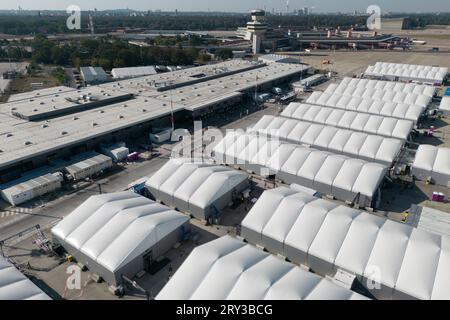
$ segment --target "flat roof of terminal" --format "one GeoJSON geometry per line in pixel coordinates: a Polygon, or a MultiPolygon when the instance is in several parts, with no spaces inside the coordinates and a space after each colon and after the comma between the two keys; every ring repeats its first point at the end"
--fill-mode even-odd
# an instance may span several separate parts
{"type": "Polygon", "coordinates": [[[13,102],[27,100],[34,98],[49,96],[57,94],[61,94],[65,92],[76,91],[76,89],[74,88],[63,86],[56,86],[58,87],[53,87],[25,92],[11,95],[8,100],[8,102],[13,102]]]}
{"type": "MultiPolygon", "coordinates": [[[[158,100],[150,98],[139,97],[128,101],[107,106],[103,108],[93,109],[54,119],[35,122],[17,121],[11,116],[0,113],[0,124],[3,129],[0,133],[0,168],[30,158],[58,150],[62,148],[116,131],[159,118],[165,115],[169,115],[171,111],[170,105],[158,100]]],[[[184,107],[175,103],[173,107],[175,111],[180,111],[184,107]]]]}
{"type": "MultiPolygon", "coordinates": [[[[310,67],[303,65],[274,63],[269,65],[183,87],[164,92],[145,88],[141,93],[128,100],[105,105],[56,117],[51,119],[43,118],[32,122],[13,116],[10,111],[11,103],[0,105],[0,169],[35,157],[47,154],[69,146],[166,116],[171,114],[171,94],[173,103],[173,112],[185,110],[193,111],[208,107],[214,104],[240,96],[243,92],[254,88],[256,82],[260,85],[285,77],[294,75],[310,67]]],[[[76,96],[90,92],[100,94],[120,82],[122,87],[112,91],[111,95],[120,96],[120,93],[128,94],[130,91],[126,81],[119,81],[108,85],[91,86],[76,92],[76,96]]],[[[218,65],[188,69],[164,74],[160,76],[171,77],[181,74],[195,75],[199,73],[213,74],[218,65]]],[[[246,69],[252,63],[233,60],[219,65],[232,69],[246,69]]],[[[61,107],[70,109],[72,104],[65,100],[63,96],[70,96],[75,93],[71,91],[57,97],[61,107]]],[[[23,103],[13,103],[17,108],[26,111],[33,107],[28,100],[23,103]]],[[[46,102],[45,109],[53,98],[46,88],[46,96],[38,99],[46,102]]],[[[133,79],[136,83],[148,77],[133,79]]]]}
{"type": "Polygon", "coordinates": [[[14,102],[9,102],[0,106],[2,112],[9,112],[13,115],[23,119],[32,120],[47,117],[51,117],[60,114],[89,108],[89,107],[110,101],[127,98],[131,94],[116,90],[112,90],[93,86],[91,86],[84,89],[54,93],[53,95],[49,93],[43,96],[35,96],[28,99],[14,102]]]}

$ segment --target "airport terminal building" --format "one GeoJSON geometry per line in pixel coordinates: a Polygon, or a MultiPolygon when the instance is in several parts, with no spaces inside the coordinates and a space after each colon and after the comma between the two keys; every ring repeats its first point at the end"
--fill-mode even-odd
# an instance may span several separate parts
{"type": "Polygon", "coordinates": [[[117,142],[127,138],[141,136],[145,132],[149,133],[153,127],[169,125],[172,112],[176,119],[187,118],[198,118],[238,104],[246,99],[251,99],[255,94],[255,90],[266,90],[279,83],[293,80],[309,70],[309,66],[298,64],[253,62],[242,60],[231,60],[222,63],[179,70],[173,72],[111,82],[78,90],[65,87],[58,87],[36,91],[11,97],[9,102],[0,105],[0,123],[3,128],[0,139],[0,182],[6,182],[20,177],[22,173],[48,164],[49,159],[68,157],[94,149],[103,143],[117,142]]]}

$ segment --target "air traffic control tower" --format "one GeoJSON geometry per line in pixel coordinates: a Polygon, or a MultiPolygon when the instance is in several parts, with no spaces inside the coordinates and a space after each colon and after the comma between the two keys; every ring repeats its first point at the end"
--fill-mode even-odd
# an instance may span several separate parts
{"type": "Polygon", "coordinates": [[[252,44],[253,50],[253,54],[258,54],[261,50],[261,43],[263,38],[266,33],[268,28],[265,19],[265,10],[253,10],[251,13],[252,21],[247,23],[247,30],[251,37],[252,44]]]}

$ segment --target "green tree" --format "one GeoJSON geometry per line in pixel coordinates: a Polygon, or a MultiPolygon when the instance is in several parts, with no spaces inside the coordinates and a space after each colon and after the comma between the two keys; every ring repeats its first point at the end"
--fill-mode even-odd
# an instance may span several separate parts
{"type": "Polygon", "coordinates": [[[233,58],[233,53],[231,49],[225,48],[221,48],[216,51],[215,56],[222,60],[225,60],[233,58]]]}
{"type": "Polygon", "coordinates": [[[202,53],[198,55],[198,61],[201,63],[206,63],[210,61],[211,61],[211,56],[205,53],[202,53]]]}

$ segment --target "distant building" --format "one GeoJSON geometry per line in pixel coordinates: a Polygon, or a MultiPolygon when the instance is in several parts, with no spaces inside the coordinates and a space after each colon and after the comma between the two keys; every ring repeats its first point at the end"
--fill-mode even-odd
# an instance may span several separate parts
{"type": "Polygon", "coordinates": [[[292,63],[296,64],[300,63],[300,62],[299,58],[295,57],[288,56],[284,55],[272,54],[266,54],[268,55],[263,55],[258,58],[261,61],[265,63],[292,63]]]}
{"type": "Polygon", "coordinates": [[[112,69],[111,74],[114,79],[122,79],[138,77],[143,76],[153,75],[157,74],[157,72],[154,66],[139,66],[139,67],[117,68],[112,69]]]}
{"type": "Polygon", "coordinates": [[[254,55],[261,52],[261,43],[267,31],[268,27],[265,21],[265,10],[253,10],[251,13],[252,21],[247,23],[247,29],[249,34],[251,34],[251,40],[253,44],[252,46],[254,55]]]}
{"type": "Polygon", "coordinates": [[[80,67],[80,72],[85,82],[89,84],[95,84],[99,83],[106,82],[108,78],[108,76],[104,70],[100,67],[80,67]]]}

